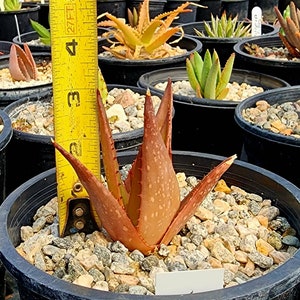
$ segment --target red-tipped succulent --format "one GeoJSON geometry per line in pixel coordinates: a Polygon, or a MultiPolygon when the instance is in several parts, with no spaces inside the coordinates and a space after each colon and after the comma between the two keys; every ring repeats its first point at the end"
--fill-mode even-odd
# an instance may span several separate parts
{"type": "Polygon", "coordinates": [[[172,93],[171,83],[169,79],[159,110],[155,116],[150,91],[146,93],[144,113],[144,134],[143,141],[136,158],[125,181],[121,180],[114,143],[100,94],[98,93],[100,139],[102,150],[104,167],[108,188],[100,181],[77,159],[55,142],[54,145],[72,165],[82,183],[88,192],[90,200],[96,211],[103,226],[113,240],[119,240],[130,250],[138,249],[145,254],[151,253],[162,244],[168,244],[192,216],[199,205],[234,161],[235,155],[226,159],[206,175],[190,193],[181,202],[180,197],[180,189],[172,162],[171,143],[172,117],[173,98],[172,93]]]}
{"type": "Polygon", "coordinates": [[[18,81],[29,81],[33,79],[36,80],[37,78],[37,67],[31,52],[27,44],[24,44],[24,51],[19,45],[15,44],[14,43],[11,47],[10,51],[9,64],[9,69],[12,79],[18,81]]]}

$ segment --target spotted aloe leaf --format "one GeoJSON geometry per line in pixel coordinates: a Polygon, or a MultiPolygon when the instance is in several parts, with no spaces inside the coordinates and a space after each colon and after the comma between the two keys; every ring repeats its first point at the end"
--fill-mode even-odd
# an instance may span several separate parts
{"type": "Polygon", "coordinates": [[[158,113],[155,115],[150,92],[146,92],[144,114],[144,133],[143,142],[127,178],[122,182],[115,148],[102,100],[98,92],[100,140],[102,149],[103,161],[108,188],[100,181],[77,159],[55,142],[53,142],[57,150],[68,160],[75,170],[80,180],[88,192],[90,200],[96,211],[103,226],[113,240],[119,240],[130,250],[138,249],[145,254],[151,253],[163,243],[168,244],[186,223],[220,178],[233,162],[236,156],[227,158],[205,176],[188,196],[181,202],[180,197],[180,191],[175,171],[172,163],[171,146],[172,94],[171,80],[169,79],[158,113]]]}
{"type": "Polygon", "coordinates": [[[186,69],[189,81],[191,86],[196,92],[196,96],[200,98],[217,99],[223,99],[227,96],[229,89],[227,88],[232,72],[235,57],[235,53],[231,54],[222,70],[217,52],[214,50],[212,55],[207,48],[203,60],[199,53],[195,52],[191,54],[189,58],[186,59],[186,69]]]}
{"type": "Polygon", "coordinates": [[[9,64],[9,69],[11,76],[13,80],[22,81],[29,81],[33,79],[37,79],[37,69],[35,61],[29,48],[27,44],[24,44],[24,50],[18,45],[17,44],[13,44],[10,49],[9,64]]]}
{"type": "Polygon", "coordinates": [[[175,33],[182,32],[181,27],[170,27],[175,18],[181,13],[190,12],[192,11],[186,8],[192,3],[188,2],[184,3],[174,10],[160,14],[154,18],[150,20],[149,11],[149,0],[144,0],[137,14],[134,17],[133,13],[129,14],[129,24],[125,23],[123,19],[117,17],[109,13],[105,13],[99,16],[98,19],[105,17],[109,20],[98,21],[98,26],[103,26],[113,28],[103,35],[112,43],[112,47],[102,47],[106,50],[109,51],[115,56],[119,58],[141,59],[141,54],[143,58],[161,58],[167,51],[159,51],[175,33]],[[111,41],[110,36],[113,36],[118,41],[119,45],[114,46],[115,42],[111,41]]]}

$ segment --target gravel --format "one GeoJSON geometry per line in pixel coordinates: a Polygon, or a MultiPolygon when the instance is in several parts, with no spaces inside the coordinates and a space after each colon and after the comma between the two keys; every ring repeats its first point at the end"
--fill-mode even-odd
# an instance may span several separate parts
{"type": "Polygon", "coordinates": [[[4,68],[0,69],[0,89],[10,89],[23,88],[48,84],[52,83],[52,66],[51,62],[50,62],[45,61],[37,65],[37,69],[38,73],[37,78],[36,80],[24,81],[14,81],[11,76],[8,68],[4,68]]]}
{"type": "MultiPolygon", "coordinates": [[[[169,245],[162,245],[157,252],[145,257],[139,250],[130,251],[120,242],[110,240],[104,229],[90,234],[78,233],[62,238],[58,236],[57,199],[53,198],[49,203],[39,208],[34,217],[33,225],[21,227],[22,243],[16,247],[18,253],[35,266],[51,275],[72,283],[96,289],[118,293],[128,293],[154,295],[155,291],[155,274],[159,272],[166,272],[215,268],[224,268],[224,288],[238,285],[268,273],[292,257],[299,247],[300,243],[296,232],[285,217],[281,216],[278,208],[272,205],[272,201],[256,194],[250,193],[235,186],[228,187],[223,181],[204,201],[198,208],[194,216],[189,220],[184,228],[173,239],[169,245]]],[[[186,178],[184,173],[178,173],[177,176],[183,198],[194,186],[198,180],[194,177],[186,178]]]]}
{"type": "MultiPolygon", "coordinates": [[[[258,86],[250,85],[246,83],[242,83],[240,84],[236,82],[230,82],[227,86],[229,89],[228,95],[223,99],[221,100],[215,100],[218,101],[227,100],[231,101],[235,101],[239,102],[249,97],[262,92],[265,90],[263,88],[258,86]]],[[[196,93],[195,92],[192,88],[188,80],[183,80],[181,81],[177,81],[173,82],[172,87],[174,95],[175,94],[192,97],[196,97],[196,93]]],[[[167,84],[167,82],[163,82],[156,84],[155,87],[156,88],[160,90],[164,90],[167,84]]]]}
{"type": "MultiPolygon", "coordinates": [[[[106,112],[110,122],[110,126],[113,134],[118,133],[131,131],[143,127],[144,119],[144,107],[145,95],[135,92],[130,89],[113,88],[109,93],[107,100],[107,108],[106,112]]],[[[9,113],[12,122],[12,126],[14,129],[34,134],[54,136],[54,132],[53,119],[54,119],[53,110],[53,98],[47,100],[39,101],[29,101],[21,105],[9,113]]],[[[157,112],[161,99],[157,96],[153,95],[152,98],[155,110],[157,112]]]]}
{"type": "Polygon", "coordinates": [[[278,103],[271,105],[266,101],[262,99],[256,102],[256,106],[254,107],[247,108],[242,111],[242,115],[245,120],[266,130],[283,135],[300,138],[300,99],[294,102],[288,101],[280,104],[278,103]]]}

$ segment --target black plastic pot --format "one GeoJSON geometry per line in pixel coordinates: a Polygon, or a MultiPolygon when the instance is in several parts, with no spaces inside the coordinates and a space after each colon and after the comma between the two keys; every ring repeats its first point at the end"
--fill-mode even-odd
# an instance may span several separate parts
{"type": "Polygon", "coordinates": [[[241,21],[248,17],[248,14],[249,0],[222,0],[221,3],[221,15],[224,11],[228,15],[232,15],[230,16],[235,17],[237,15],[239,20],[241,20],[241,21]]]}
{"type": "MultiPolygon", "coordinates": [[[[229,38],[207,37],[201,37],[196,34],[194,29],[196,28],[199,31],[205,33],[205,25],[203,21],[201,22],[194,22],[181,25],[185,33],[190,36],[201,41],[203,46],[202,51],[203,54],[208,48],[212,52],[214,48],[219,56],[221,64],[223,67],[229,57],[234,51],[233,46],[239,42],[248,40],[252,37],[246,38],[243,37],[239,38],[229,38]]],[[[279,29],[272,25],[266,24],[262,24],[261,28],[263,36],[269,36],[278,34],[279,29]]],[[[236,60],[235,65],[237,68],[241,68],[241,67],[236,60]]],[[[210,25],[213,23],[210,21],[204,21],[210,25]]],[[[249,22],[244,22],[245,26],[249,24],[249,22]]]]}
{"type": "MultiPolygon", "coordinates": [[[[187,23],[191,22],[195,22],[196,20],[197,11],[198,7],[194,5],[190,5],[186,8],[193,10],[191,12],[183,13],[179,14],[178,19],[176,19],[176,23],[184,24],[187,23]]],[[[187,1],[183,0],[167,0],[166,4],[165,5],[164,11],[167,12],[171,11],[177,8],[187,1]]],[[[200,0],[194,0],[190,2],[192,2],[198,4],[199,4],[200,0]]]]}
{"type": "MultiPolygon", "coordinates": [[[[55,169],[51,169],[29,180],[8,196],[2,205],[0,211],[0,258],[7,269],[17,279],[21,300],[36,299],[70,299],[74,300],[115,299],[129,299],[133,300],[142,299],[154,299],[161,300],[186,299],[190,300],[203,299],[219,299],[224,300],[249,299],[298,299],[300,282],[300,251],[298,250],[293,257],[269,273],[265,275],[237,286],[206,292],[183,295],[161,296],[147,296],[112,293],[84,287],[70,283],[54,277],[40,270],[29,263],[14,249],[20,242],[20,227],[31,224],[33,216],[38,208],[45,204],[56,195],[56,182],[55,169]]],[[[280,214],[286,217],[294,229],[299,233],[300,229],[299,219],[300,215],[300,189],[281,177],[258,167],[237,160],[223,176],[228,184],[240,187],[247,191],[259,194],[266,198],[273,199],[275,204],[280,210],[280,214]]],[[[221,161],[221,157],[208,154],[187,152],[178,152],[174,151],[173,156],[175,170],[201,178],[214,166],[221,161]]],[[[135,157],[136,153],[124,152],[118,155],[119,164],[131,163],[135,157]]]]}
{"type": "Polygon", "coordinates": [[[44,27],[49,28],[49,0],[44,1],[42,4],[40,0],[35,0],[37,1],[29,1],[31,2],[26,1],[26,6],[31,7],[36,6],[37,4],[41,7],[40,8],[38,16],[38,22],[44,26],[44,27]]]}
{"type": "Polygon", "coordinates": [[[18,33],[16,22],[16,18],[17,19],[19,31],[22,33],[28,32],[33,30],[29,20],[32,19],[38,21],[40,7],[37,5],[33,7],[26,6],[26,3],[24,3],[21,10],[15,11],[0,11],[0,40],[7,41],[11,41],[18,33]]]}
{"type": "MultiPolygon", "coordinates": [[[[47,83],[49,84],[42,84],[30,87],[19,88],[9,89],[0,89],[0,108],[3,109],[8,105],[17,100],[21,98],[29,96],[38,93],[43,93],[44,91],[48,91],[53,88],[52,87],[52,83],[47,83]]],[[[33,56],[37,65],[43,63],[43,61],[51,61],[51,54],[46,52],[35,52],[37,53],[33,53],[33,56]]],[[[9,56],[5,55],[7,56],[0,56],[0,69],[7,68],[8,68],[9,60],[9,56]]]]}
{"type": "MultiPolygon", "coordinates": [[[[7,149],[6,151],[7,146],[10,141],[12,134],[12,130],[10,118],[8,116],[4,111],[0,110],[0,125],[3,125],[3,129],[0,133],[0,206],[6,196],[6,155],[7,149]]],[[[5,299],[6,292],[5,275],[5,269],[0,260],[0,299],[5,299]]]]}
{"type": "MultiPolygon", "coordinates": [[[[113,84],[118,84],[136,86],[138,80],[140,76],[146,72],[148,72],[166,67],[173,67],[185,65],[185,60],[192,52],[196,51],[200,53],[202,49],[202,43],[199,41],[191,37],[184,37],[177,43],[172,44],[173,47],[177,45],[183,49],[188,50],[184,54],[168,58],[159,59],[143,60],[124,60],[112,57],[105,57],[98,55],[98,63],[101,70],[106,83],[113,84]]],[[[101,45],[109,46],[111,44],[105,39],[101,39],[99,42],[99,53],[103,52],[103,49],[101,49],[101,45]]],[[[179,37],[177,36],[172,36],[169,41],[173,41],[179,37]]]]}
{"type": "MultiPolygon", "coordinates": [[[[178,150],[194,151],[210,153],[227,156],[234,154],[240,155],[242,149],[242,137],[240,129],[234,121],[234,110],[238,103],[235,101],[221,101],[210,99],[203,99],[184,96],[177,94],[173,94],[175,114],[173,121],[173,129],[172,148],[178,150]]],[[[173,81],[188,80],[185,67],[180,68],[164,69],[146,73],[139,78],[138,85],[144,88],[149,88],[151,92],[163,92],[154,87],[157,83],[164,82],[170,77],[173,81]]],[[[230,81],[235,81],[239,83],[244,82],[251,85],[260,86],[267,90],[289,85],[280,79],[268,75],[242,70],[234,69],[230,81]]]]}
{"type": "MultiPolygon", "coordinates": [[[[28,133],[14,129],[13,132],[13,136],[9,145],[7,157],[7,189],[10,192],[27,180],[36,175],[55,166],[55,152],[51,140],[52,136],[48,136],[28,133]]],[[[117,151],[136,150],[142,142],[143,134],[143,128],[121,133],[113,134],[113,137],[117,151]]],[[[9,116],[12,116],[13,112],[17,110],[19,106],[29,101],[49,101],[52,96],[52,88],[51,90],[32,95],[18,100],[7,106],[4,110],[9,116]]],[[[109,90],[115,87],[120,88],[129,88],[134,91],[141,94],[145,93],[144,89],[137,87],[114,85],[108,85],[109,90]]]]}
{"type": "Polygon", "coordinates": [[[1,59],[1,55],[9,55],[10,49],[13,43],[8,41],[0,41],[0,57],[1,59]]]}
{"type": "Polygon", "coordinates": [[[97,14],[98,16],[103,13],[108,12],[116,17],[121,18],[125,18],[126,16],[126,0],[97,0],[97,14]]]}
{"type": "Polygon", "coordinates": [[[234,119],[243,132],[243,140],[244,144],[241,159],[265,168],[274,172],[286,178],[291,181],[299,187],[300,187],[300,178],[299,174],[300,166],[300,161],[299,157],[300,151],[300,139],[295,138],[274,133],[249,123],[242,116],[242,111],[247,108],[255,106],[256,101],[261,99],[265,100],[272,105],[276,103],[281,103],[289,101],[296,101],[300,99],[300,86],[292,86],[264,92],[264,93],[250,97],[236,107],[234,119]]]}
{"type": "Polygon", "coordinates": [[[31,43],[32,41],[40,39],[39,38],[39,36],[36,31],[29,31],[31,32],[24,33],[19,36],[20,35],[18,35],[13,38],[13,42],[18,45],[23,47],[24,43],[28,43],[27,44],[32,52],[51,52],[51,48],[50,45],[39,44],[39,45],[31,43]]]}
{"type": "MultiPolygon", "coordinates": [[[[150,0],[149,3],[149,15],[152,20],[154,18],[158,15],[164,12],[164,10],[167,0],[150,0]]],[[[132,12],[133,8],[136,8],[138,11],[140,6],[144,1],[145,0],[127,0],[127,8],[129,8],[132,12]]]]}
{"type": "Polygon", "coordinates": [[[7,166],[6,161],[7,151],[7,147],[11,139],[13,132],[11,124],[11,121],[7,113],[2,110],[0,110],[0,125],[4,126],[2,131],[0,133],[0,205],[6,196],[6,179],[7,181],[6,174],[7,166]]]}
{"type": "Polygon", "coordinates": [[[211,20],[211,13],[214,17],[219,16],[220,16],[221,10],[221,0],[205,0],[203,1],[201,0],[200,4],[204,6],[207,6],[207,8],[204,8],[198,7],[196,17],[196,21],[202,22],[203,21],[207,21],[211,20]]]}
{"type": "Polygon", "coordinates": [[[248,53],[245,49],[245,43],[254,44],[263,47],[284,47],[283,44],[278,36],[269,36],[267,37],[256,37],[245,41],[241,41],[234,45],[234,51],[236,54],[235,63],[241,68],[278,76],[292,85],[300,84],[299,77],[295,74],[299,74],[300,68],[300,62],[288,60],[281,60],[261,58],[255,56],[248,53]]]}
{"type": "Polygon", "coordinates": [[[253,7],[258,6],[262,9],[262,14],[263,20],[267,22],[272,23],[276,20],[277,17],[275,13],[274,8],[276,5],[278,8],[279,4],[279,0],[249,0],[248,17],[251,18],[251,12],[253,8],[253,7]]]}

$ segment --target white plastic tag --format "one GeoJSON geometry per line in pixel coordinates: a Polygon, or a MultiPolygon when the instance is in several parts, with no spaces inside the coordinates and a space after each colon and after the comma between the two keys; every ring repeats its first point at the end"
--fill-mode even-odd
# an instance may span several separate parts
{"type": "Polygon", "coordinates": [[[256,6],[252,9],[251,14],[252,24],[252,28],[251,32],[252,36],[260,36],[261,34],[262,15],[262,11],[260,7],[256,6]]]}
{"type": "Polygon", "coordinates": [[[156,274],[155,283],[155,295],[172,295],[187,294],[198,293],[212,290],[221,289],[223,288],[224,276],[224,269],[206,269],[202,270],[179,271],[173,272],[162,272],[156,274]]]}

